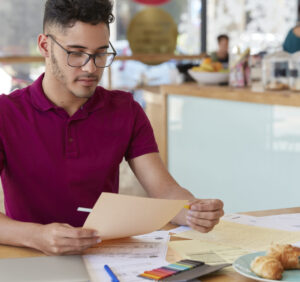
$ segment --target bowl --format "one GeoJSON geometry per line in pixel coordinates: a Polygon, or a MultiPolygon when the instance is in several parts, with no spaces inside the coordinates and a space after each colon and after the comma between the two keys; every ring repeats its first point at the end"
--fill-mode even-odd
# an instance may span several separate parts
{"type": "Polygon", "coordinates": [[[191,68],[188,72],[192,78],[200,84],[217,84],[224,83],[228,82],[229,78],[229,73],[219,72],[205,72],[193,71],[191,68]]]}

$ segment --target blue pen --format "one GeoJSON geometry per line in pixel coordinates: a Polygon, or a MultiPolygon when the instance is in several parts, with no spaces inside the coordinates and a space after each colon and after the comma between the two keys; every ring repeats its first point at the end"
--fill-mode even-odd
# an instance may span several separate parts
{"type": "Polygon", "coordinates": [[[118,278],[117,277],[113,272],[109,266],[108,265],[104,265],[104,268],[111,278],[111,281],[114,282],[119,282],[118,278]]]}

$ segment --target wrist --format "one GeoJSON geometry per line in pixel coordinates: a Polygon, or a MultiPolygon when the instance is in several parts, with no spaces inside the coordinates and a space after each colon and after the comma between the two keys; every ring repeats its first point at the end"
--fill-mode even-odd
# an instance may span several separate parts
{"type": "Polygon", "coordinates": [[[33,248],[35,249],[39,249],[39,243],[42,236],[42,231],[43,225],[34,223],[23,223],[27,225],[23,227],[25,228],[22,230],[24,231],[21,244],[25,247],[33,248]]]}
{"type": "Polygon", "coordinates": [[[187,213],[187,209],[183,209],[171,220],[171,224],[172,223],[179,225],[188,225],[186,219],[187,213]]]}

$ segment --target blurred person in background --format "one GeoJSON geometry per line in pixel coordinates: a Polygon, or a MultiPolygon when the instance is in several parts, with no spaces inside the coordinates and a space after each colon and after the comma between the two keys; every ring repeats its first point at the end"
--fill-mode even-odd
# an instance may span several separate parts
{"type": "Polygon", "coordinates": [[[300,24],[298,24],[298,25],[290,29],[284,41],[283,46],[283,50],[290,53],[294,53],[298,51],[300,51],[300,24]]]}
{"type": "Polygon", "coordinates": [[[229,45],[229,38],[226,34],[222,34],[217,37],[218,45],[218,50],[214,52],[211,53],[210,56],[213,62],[218,62],[222,63],[224,68],[226,68],[228,67],[229,57],[228,49],[229,45]]]}
{"type": "MultiPolygon", "coordinates": [[[[298,22],[295,26],[291,28],[287,34],[285,39],[283,43],[283,50],[289,53],[294,53],[298,51],[300,51],[300,22],[298,22]]],[[[300,17],[300,5],[298,5],[298,20],[300,17]]]]}

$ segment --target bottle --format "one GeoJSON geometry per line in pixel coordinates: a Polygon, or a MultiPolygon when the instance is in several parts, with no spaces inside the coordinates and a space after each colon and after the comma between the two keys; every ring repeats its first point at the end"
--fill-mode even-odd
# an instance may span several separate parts
{"type": "Polygon", "coordinates": [[[239,47],[236,53],[233,53],[230,57],[230,69],[229,82],[230,86],[235,87],[245,87],[250,85],[251,81],[249,62],[250,50],[250,48],[248,48],[242,53],[240,53],[239,47]]]}

